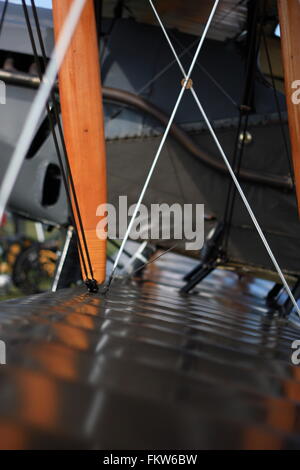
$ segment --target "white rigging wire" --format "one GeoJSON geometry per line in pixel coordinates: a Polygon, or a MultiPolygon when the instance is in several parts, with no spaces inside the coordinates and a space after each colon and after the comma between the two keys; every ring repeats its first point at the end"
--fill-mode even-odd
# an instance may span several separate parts
{"type": "Polygon", "coordinates": [[[186,89],[187,84],[193,71],[195,65],[199,54],[201,50],[209,28],[214,16],[220,0],[216,0],[210,14],[197,48],[195,55],[185,79],[181,90],[162,139],[145,182],[144,186],[141,193],[130,222],[120,248],[116,258],[110,278],[108,283],[108,287],[109,287],[114,277],[115,272],[118,266],[119,261],[124,249],[126,243],[128,239],[135,220],[141,205],[143,199],[149,184],[151,178],[164,145],[167,138],[183,96],[186,89]]]}
{"type": "MultiPolygon", "coordinates": [[[[194,89],[192,85],[190,89],[198,107],[215,142],[225,163],[237,189],[252,220],[259,235],[268,253],[285,288],[287,293],[296,309],[299,316],[300,316],[300,309],[283,274],[283,273],[271,249],[259,224],[251,207],[226,156],[226,155],[214,131],[206,114],[194,89]]],[[[167,40],[168,43],[183,74],[186,80],[188,76],[180,60],[165,28],[153,3],[152,0],[149,0],[150,4],[167,40]]]]}
{"type": "Polygon", "coordinates": [[[64,24],[61,32],[59,36],[57,44],[52,54],[51,59],[47,68],[42,82],[30,110],[16,147],[4,176],[0,191],[0,220],[2,219],[6,206],[16,181],[23,162],[32,142],[41,117],[45,109],[48,98],[52,88],[54,86],[57,74],[60,68],[68,48],[86,2],[86,0],[74,0],[64,24]]]}
{"type": "MultiPolygon", "coordinates": [[[[137,95],[139,96],[140,95],[148,89],[154,83],[160,78],[175,64],[176,64],[176,59],[172,61],[162,69],[144,85],[137,91],[137,95]]],[[[182,58],[191,51],[192,48],[198,43],[198,39],[193,42],[180,53],[179,57],[182,58]]]]}

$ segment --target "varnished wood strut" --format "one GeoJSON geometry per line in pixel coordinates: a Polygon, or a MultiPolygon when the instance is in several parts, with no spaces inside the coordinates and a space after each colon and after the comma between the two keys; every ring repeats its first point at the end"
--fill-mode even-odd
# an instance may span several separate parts
{"type": "Polygon", "coordinates": [[[287,103],[290,135],[295,178],[298,204],[298,210],[300,215],[300,104],[293,102],[293,98],[295,91],[296,81],[300,81],[300,0],[278,0],[278,4],[281,32],[281,39],[283,60],[285,80],[286,97],[287,103]]]}
{"type": "MultiPolygon", "coordinates": [[[[98,47],[94,6],[94,0],[87,0],[80,20],[59,74],[59,88],[64,132],[68,156],[89,253],[93,270],[94,277],[98,283],[104,283],[106,272],[106,241],[97,239],[96,227],[99,222],[96,212],[98,206],[106,202],[106,157],[102,100],[102,94],[98,47]]],[[[56,39],[66,18],[73,0],[53,0],[53,14],[56,39]]],[[[79,230],[80,241],[83,247],[82,238],[79,230]]],[[[87,267],[88,265],[85,252],[84,254],[87,267]]],[[[74,210],[77,221],[78,227],[78,218],[74,210]]]]}

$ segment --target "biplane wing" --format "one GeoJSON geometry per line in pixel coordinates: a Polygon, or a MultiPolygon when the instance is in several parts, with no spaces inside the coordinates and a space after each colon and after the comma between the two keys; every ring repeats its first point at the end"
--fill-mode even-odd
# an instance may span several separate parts
{"type": "MultiPolygon", "coordinates": [[[[185,33],[198,35],[201,30],[201,25],[205,23],[214,3],[213,0],[200,1],[188,0],[183,2],[180,0],[161,0],[155,3],[159,13],[168,28],[175,28],[185,33]]],[[[238,0],[227,0],[220,3],[211,26],[208,36],[210,39],[224,40],[235,37],[244,27],[247,17],[247,7],[245,2],[238,0]]],[[[142,23],[156,24],[147,2],[138,0],[132,0],[129,2],[124,2],[125,13],[129,15],[133,15],[136,20],[142,23]]],[[[109,0],[104,1],[104,8],[103,12],[105,17],[109,17],[114,15],[116,4],[109,0]]]]}
{"type": "Polygon", "coordinates": [[[195,266],[195,261],[177,255],[169,254],[147,269],[143,282],[115,283],[107,298],[97,295],[91,296],[82,289],[71,289],[0,304],[0,337],[6,344],[6,365],[0,366],[0,448],[7,449],[212,449],[299,449],[299,366],[291,364],[291,354],[298,355],[290,346],[299,338],[298,331],[277,317],[269,315],[262,295],[269,284],[249,278],[241,285],[235,273],[225,274],[221,270],[205,281],[192,297],[182,297],[178,292],[184,274],[195,266]]]}
{"type": "MultiPolygon", "coordinates": [[[[240,170],[249,200],[257,205],[273,245],[279,247],[286,276],[274,265],[290,297],[287,301],[277,278],[272,290],[269,281],[254,279],[247,274],[246,262],[271,266],[264,247],[255,245],[257,234],[249,224],[249,213],[255,223],[256,218],[239,203],[232,209],[231,236],[226,259],[211,236],[206,247],[206,254],[217,253],[214,259],[204,258],[201,267],[194,259],[159,251],[160,259],[151,257],[142,276],[115,281],[104,291],[91,294],[81,287],[0,304],[0,393],[0,448],[11,449],[193,449],[295,449],[300,447],[299,410],[299,336],[294,324],[300,320],[293,312],[288,320],[285,316],[296,303],[287,283],[294,284],[294,297],[299,295],[299,228],[292,184],[279,142],[280,130],[285,130],[282,118],[285,108],[283,96],[276,97],[280,118],[274,119],[270,97],[274,92],[258,72],[256,65],[257,16],[252,17],[252,48],[243,55],[235,41],[227,47],[226,40],[236,38],[245,28],[247,17],[244,1],[223,0],[217,13],[210,34],[208,66],[227,53],[232,59],[229,76],[241,77],[247,55],[251,81],[248,89],[255,88],[255,98],[233,104],[236,115],[215,120],[225,149],[228,153],[235,133],[236,150],[245,144],[245,132],[240,140],[238,113],[243,121],[245,108],[254,112],[244,129],[249,132],[245,166],[240,170]],[[183,295],[184,282],[200,276],[203,267],[208,269],[211,276],[203,275],[201,286],[194,285],[194,295],[183,295]],[[221,256],[229,271],[234,267],[228,263],[235,255],[243,260],[239,273],[217,269],[221,256]],[[280,294],[285,298],[282,306],[276,303],[280,294]],[[286,238],[290,243],[285,252],[286,238]]],[[[99,137],[97,129],[103,130],[104,112],[98,113],[101,104],[99,75],[92,75],[98,52],[92,1],[77,23],[77,36],[60,71],[61,106],[67,138],[74,159],[69,161],[76,174],[79,199],[87,199],[81,212],[95,214],[95,200],[88,194],[98,187],[99,159],[104,160],[105,139],[102,131],[100,145],[92,145],[99,137]],[[89,54],[85,54],[89,27],[93,19],[93,43],[89,54]],[[89,174],[80,178],[88,162],[93,167],[89,174]],[[91,72],[91,90],[85,90],[89,86],[87,70],[91,72]],[[72,120],[70,103],[76,105],[72,120]],[[89,102],[84,106],[84,90],[89,102]],[[81,136],[90,132],[93,139],[81,136]]],[[[146,139],[152,154],[163,131],[152,123],[168,126],[168,112],[174,102],[171,98],[164,112],[154,105],[155,93],[150,85],[146,97],[125,89],[105,88],[104,97],[110,99],[106,120],[110,139],[107,147],[114,146],[119,175],[128,167],[134,170],[145,156],[146,139]],[[124,121],[127,134],[113,138],[109,126],[124,131],[124,121]],[[131,165],[121,160],[125,140],[131,165]],[[142,116],[132,118],[132,109],[144,112],[142,116]]],[[[190,171],[206,197],[218,208],[223,207],[225,188],[224,168],[213,169],[209,157],[211,136],[203,131],[203,123],[191,121],[175,128],[172,135],[176,141],[166,148],[166,156],[177,155],[179,164],[183,155],[177,148],[193,146],[200,166],[189,163],[190,171]],[[195,141],[202,145],[199,154],[195,141]]],[[[213,1],[162,1],[158,3],[159,13],[169,27],[178,29],[189,42],[193,33],[199,35],[213,1]]],[[[144,1],[104,2],[104,15],[109,18],[118,17],[118,8],[125,7],[127,18],[120,22],[123,30],[132,26],[128,17],[133,16],[145,36],[145,29],[150,28],[149,45],[153,41],[154,19],[144,7],[144,1]]],[[[126,86],[137,86],[137,71],[143,61],[134,70],[119,67],[130,62],[130,51],[125,55],[120,45],[121,35],[117,35],[119,59],[110,69],[111,76],[123,79],[126,86]]],[[[34,94],[34,77],[21,76],[5,70],[12,80],[9,99],[15,106],[21,80],[27,92],[26,111],[34,94]]],[[[55,0],[56,28],[60,29],[67,14],[60,0],[55,0]]],[[[165,189],[170,179],[170,164],[165,173],[160,170],[160,185],[165,189]]],[[[209,80],[203,94],[214,96],[216,83],[209,80]]],[[[186,88],[179,71],[174,90],[186,88]]],[[[233,91],[241,91],[243,80],[239,80],[233,91]]],[[[90,245],[90,249],[99,262],[99,253],[90,245]]],[[[145,60],[145,47],[140,46],[141,58],[145,60]]],[[[165,81],[164,94],[172,94],[165,81]]],[[[202,69],[196,76],[203,85],[202,69]]],[[[27,162],[40,159],[30,154],[27,162]]],[[[228,110],[217,103],[217,111],[228,110]]],[[[47,80],[40,81],[41,89],[47,85],[47,80]]],[[[43,35],[47,38],[47,27],[44,23],[43,35]]],[[[93,232],[93,222],[86,227],[93,232]]],[[[187,167],[189,155],[183,161],[187,167]]],[[[104,281],[104,275],[94,281],[104,281]]],[[[55,86],[56,72],[51,85],[55,86]]]]}

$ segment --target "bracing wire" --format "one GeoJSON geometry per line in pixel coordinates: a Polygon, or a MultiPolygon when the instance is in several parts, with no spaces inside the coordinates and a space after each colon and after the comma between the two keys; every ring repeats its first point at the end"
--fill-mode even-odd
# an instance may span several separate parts
{"type": "Polygon", "coordinates": [[[167,138],[171,127],[178,109],[181,102],[198,57],[201,50],[217,8],[219,4],[220,0],[215,0],[214,4],[205,27],[198,46],[188,72],[185,76],[184,82],[183,84],[174,108],[162,139],[152,164],[145,183],[142,190],[134,212],[128,227],[115,261],[112,272],[109,279],[107,288],[108,290],[114,277],[118,264],[126,243],[128,239],[135,220],[138,213],[145,194],[159,158],[160,156],[167,138]]]}
{"type": "Polygon", "coordinates": [[[265,31],[263,30],[262,34],[265,51],[269,70],[272,84],[272,88],[274,93],[274,97],[280,122],[280,126],[284,144],[285,150],[286,155],[289,167],[290,173],[294,186],[295,186],[294,178],[294,174],[293,167],[286,134],[284,128],[282,113],[279,100],[277,88],[276,86],[271,57],[265,31]]]}
{"type": "MultiPolygon", "coordinates": [[[[243,155],[245,150],[245,138],[249,122],[249,116],[253,106],[253,101],[255,85],[255,76],[257,68],[257,61],[260,48],[263,29],[263,19],[261,22],[259,32],[257,29],[259,7],[258,3],[256,6],[248,27],[248,35],[249,39],[248,44],[248,51],[246,64],[244,89],[242,98],[242,102],[239,107],[239,122],[235,142],[234,153],[231,165],[237,177],[239,177],[243,155]],[[242,141],[240,143],[240,136],[241,132],[243,137],[242,141]]],[[[231,183],[228,191],[224,214],[225,234],[223,242],[223,250],[227,251],[229,240],[237,191],[237,190],[231,178],[231,183]]],[[[265,17],[265,12],[266,0],[264,0],[263,9],[263,18],[265,17]]]]}
{"type": "MultiPolygon", "coordinates": [[[[176,62],[176,59],[174,59],[162,69],[144,85],[136,93],[139,97],[144,92],[149,89],[149,87],[165,74],[169,70],[171,69],[176,62]]],[[[233,106],[237,107],[237,103],[235,101],[227,92],[221,84],[201,65],[198,62],[197,65],[208,78],[219,90],[233,105],[233,106]]],[[[175,34],[173,37],[177,42],[179,46],[183,49],[179,56],[181,59],[186,55],[192,57],[191,50],[195,47],[198,42],[198,38],[186,47],[184,47],[175,34]]],[[[247,0],[241,0],[238,4],[233,6],[230,10],[226,11],[224,15],[218,19],[214,20],[216,25],[222,23],[228,16],[234,12],[237,7],[243,4],[247,0]]],[[[114,119],[118,115],[120,111],[119,110],[116,114],[115,111],[109,119],[114,119]]]]}
{"type": "Polygon", "coordinates": [[[63,27],[56,46],[53,52],[42,83],[32,104],[29,114],[22,131],[4,177],[0,190],[0,219],[1,219],[22,165],[22,164],[29,149],[47,102],[51,90],[55,83],[56,77],[61,65],[84,7],[86,0],[74,0],[67,18],[63,27]]]}
{"type": "MultiPolygon", "coordinates": [[[[56,77],[68,48],[74,32],[86,2],[86,0],[74,0],[69,13],[62,28],[58,41],[54,50],[37,94],[29,112],[28,118],[25,124],[5,175],[0,190],[0,213],[2,218],[4,211],[25,157],[29,149],[43,111],[47,106],[49,96],[51,93],[56,80],[56,77]]],[[[84,270],[87,277],[87,283],[88,287],[94,285],[93,290],[95,290],[95,283],[93,280],[93,271],[90,259],[80,216],[79,208],[77,202],[78,216],[79,223],[83,234],[82,238],[86,252],[86,257],[92,279],[89,279],[88,273],[82,249],[80,246],[80,239],[78,236],[80,256],[83,262],[84,270]]],[[[72,186],[74,202],[77,201],[74,185],[70,176],[71,187],[72,186]]],[[[56,121],[59,122],[59,114],[56,107],[56,121]]],[[[67,179],[63,174],[65,186],[67,187],[67,179]]],[[[57,101],[53,100],[54,106],[57,101]]],[[[25,1],[22,5],[26,7],[25,1]]],[[[52,122],[54,129],[54,122],[52,122]]]]}
{"type": "MultiPolygon", "coordinates": [[[[232,105],[236,108],[238,108],[238,104],[229,94],[225,89],[210,73],[204,66],[197,62],[196,65],[208,78],[223,95],[227,100],[231,102],[232,105]]],[[[176,35],[170,32],[170,34],[176,43],[182,48],[184,47],[183,45],[176,35]]],[[[192,54],[189,49],[186,53],[192,58],[192,54]]],[[[176,63],[176,59],[174,59],[175,64],[176,63]]],[[[177,56],[180,58],[180,55],[177,56]]]]}
{"type": "MultiPolygon", "coordinates": [[[[58,145],[56,145],[57,156],[59,161],[67,196],[68,204],[72,218],[72,222],[77,238],[79,253],[83,268],[87,279],[85,283],[89,282],[88,268],[92,281],[94,277],[92,265],[90,257],[82,220],[74,182],[68,157],[64,136],[60,119],[60,113],[54,90],[51,91],[51,96],[55,118],[55,122],[51,115],[50,120],[54,141],[57,142],[57,138],[55,128],[55,123],[57,124],[60,139],[67,171],[65,171],[63,159],[58,145]],[[79,228],[77,226],[76,219],[74,213],[75,208],[79,228]],[[82,239],[83,245],[83,248],[81,244],[79,233],[79,231],[82,239]],[[83,251],[85,251],[87,266],[83,252],[83,251]],[[73,207],[71,196],[72,196],[74,205],[74,210],[73,207]],[[70,186],[68,183],[69,180],[70,186]]],[[[38,15],[35,3],[35,0],[31,0],[32,10],[43,60],[44,65],[46,68],[47,62],[45,47],[40,27],[38,15]]],[[[36,51],[34,37],[31,32],[31,40],[33,44],[34,54],[36,51]]],[[[29,24],[27,28],[31,29],[29,18],[28,19],[29,24]]],[[[39,62],[39,58],[37,56],[35,61],[39,62]]]]}
{"type": "MultiPolygon", "coordinates": [[[[146,90],[158,79],[163,75],[176,63],[176,59],[174,59],[160,71],[148,82],[144,86],[138,90],[137,95],[140,95],[146,90]]],[[[232,103],[235,107],[237,104],[221,85],[214,78],[204,67],[199,64],[197,64],[202,70],[209,78],[232,103]]],[[[224,15],[219,18],[215,20],[215,25],[221,24],[230,15],[235,12],[236,8],[240,6],[248,0],[240,0],[237,5],[235,5],[224,13],[224,15]]],[[[180,53],[179,57],[182,58],[187,54],[191,56],[191,51],[198,42],[198,39],[192,42],[188,47],[184,48],[184,47],[176,36],[174,34],[174,38],[178,43],[184,50],[180,53]]]]}
{"type": "MultiPolygon", "coordinates": [[[[298,314],[300,317],[300,309],[287,282],[283,273],[270,247],[262,230],[250,205],[229,162],[227,157],[215,133],[209,120],[193,87],[191,87],[191,91],[198,107],[204,119],[212,137],[223,159],[246,208],[259,235],[283,284],[284,287],[298,314]]],[[[150,4],[159,23],[180,68],[186,80],[188,80],[189,76],[186,72],[176,52],[165,28],[152,1],[153,0],[149,0],[150,4]]]]}
{"type": "Polygon", "coordinates": [[[133,276],[137,273],[142,270],[146,267],[153,264],[164,256],[172,251],[177,247],[179,243],[177,243],[173,245],[166,250],[161,253],[153,259],[152,259],[148,261],[131,273],[131,276],[133,276]]]}
{"type": "Polygon", "coordinates": [[[4,3],[1,15],[0,22],[0,35],[1,35],[3,28],[4,23],[6,14],[7,13],[7,9],[9,1],[10,0],[5,0],[5,3],[4,3]]]}
{"type": "MultiPolygon", "coordinates": [[[[61,169],[62,176],[72,220],[73,225],[76,229],[76,226],[71,197],[69,193],[69,189],[67,176],[64,169],[61,153],[55,128],[56,123],[60,126],[60,120],[55,119],[49,101],[46,103],[46,108],[53,138],[56,151],[60,165],[61,169]]],[[[38,74],[41,81],[42,81],[42,70],[32,29],[27,6],[25,0],[22,0],[23,9],[28,32],[33,50],[34,57],[37,69],[38,74]]],[[[88,273],[83,252],[81,245],[79,240],[78,244],[80,257],[86,277],[88,277],[88,273]]],[[[51,89],[51,97],[54,109],[56,101],[55,93],[51,89]]],[[[44,49],[43,44],[40,44],[42,54],[44,54],[44,49]]],[[[37,31],[39,34],[40,31],[36,23],[37,31]]],[[[46,68],[46,62],[44,58],[44,65],[46,68]]],[[[78,233],[76,231],[78,239],[78,233]]]]}
{"type": "MultiPolygon", "coordinates": [[[[176,64],[176,59],[174,59],[162,69],[144,85],[137,91],[137,95],[139,96],[144,92],[154,83],[160,78],[175,64],[176,64]]],[[[192,50],[198,43],[199,39],[198,38],[194,41],[180,53],[179,57],[182,58],[192,50]]]]}

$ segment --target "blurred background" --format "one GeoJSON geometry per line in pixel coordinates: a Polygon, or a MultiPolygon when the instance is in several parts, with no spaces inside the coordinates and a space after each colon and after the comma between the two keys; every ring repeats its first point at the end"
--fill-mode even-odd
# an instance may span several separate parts
{"type": "Polygon", "coordinates": [[[14,298],[19,296],[35,294],[50,289],[55,271],[57,260],[60,254],[60,249],[62,242],[62,231],[52,227],[50,228],[40,223],[35,223],[21,218],[7,212],[0,223],[0,300],[14,298]]]}
{"type": "MultiPolygon", "coordinates": [[[[37,7],[50,8],[52,7],[52,0],[36,0],[36,2],[35,2],[37,7]]],[[[10,3],[21,4],[21,0],[10,0],[10,3]]],[[[25,2],[29,4],[27,5],[30,5],[30,2],[28,0],[25,2]]]]}

